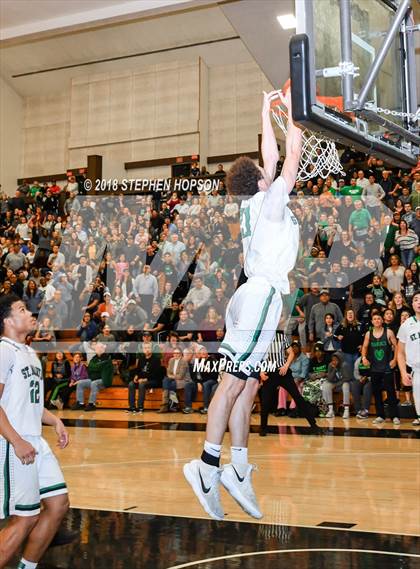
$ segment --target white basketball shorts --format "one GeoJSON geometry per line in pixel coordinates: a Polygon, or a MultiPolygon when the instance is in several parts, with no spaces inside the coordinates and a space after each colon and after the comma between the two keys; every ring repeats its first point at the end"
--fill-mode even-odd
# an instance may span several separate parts
{"type": "Polygon", "coordinates": [[[0,436],[0,520],[14,515],[19,516],[33,516],[40,513],[40,504],[41,500],[68,492],[64,477],[58,462],[47,443],[42,437],[30,436],[22,437],[33,446],[37,452],[34,464],[23,465],[16,456],[12,445],[7,440],[0,436]]]}
{"type": "Polygon", "coordinates": [[[259,369],[278,327],[282,311],[282,300],[281,293],[277,291],[263,277],[252,277],[238,288],[229,302],[226,311],[226,333],[218,351],[229,359],[233,363],[230,367],[227,363],[225,370],[235,376],[245,380],[249,377],[259,378],[259,369]]]}

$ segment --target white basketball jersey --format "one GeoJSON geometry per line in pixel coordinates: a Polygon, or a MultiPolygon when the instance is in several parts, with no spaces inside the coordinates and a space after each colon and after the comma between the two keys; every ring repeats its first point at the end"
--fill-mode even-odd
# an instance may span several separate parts
{"type": "Polygon", "coordinates": [[[288,274],[294,267],[298,253],[299,241],[299,228],[298,221],[287,206],[290,199],[284,179],[280,176],[273,183],[267,192],[259,191],[251,199],[242,201],[240,213],[241,231],[243,246],[245,275],[249,278],[256,276],[263,277],[278,291],[285,294],[290,293],[288,274]]]}
{"type": "Polygon", "coordinates": [[[30,435],[40,437],[42,428],[42,417],[44,406],[44,389],[41,363],[34,350],[26,345],[15,342],[3,336],[0,341],[0,383],[4,384],[4,389],[0,401],[0,405],[4,410],[11,425],[20,436],[30,435]]]}
{"type": "Polygon", "coordinates": [[[405,344],[406,360],[407,364],[414,369],[420,370],[420,323],[414,315],[405,321],[401,326],[396,337],[405,344]]]}

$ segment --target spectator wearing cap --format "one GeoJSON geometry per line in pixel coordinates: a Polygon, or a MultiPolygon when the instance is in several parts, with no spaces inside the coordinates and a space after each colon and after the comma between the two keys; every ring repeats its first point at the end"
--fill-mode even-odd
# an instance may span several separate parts
{"type": "Polygon", "coordinates": [[[336,304],[330,301],[329,290],[324,288],[320,291],[319,302],[313,306],[310,313],[308,327],[309,329],[310,341],[321,340],[324,338],[325,328],[325,317],[329,312],[334,318],[335,322],[340,322],[343,317],[341,310],[336,304]]]}
{"type": "Polygon", "coordinates": [[[101,316],[105,311],[108,315],[108,317],[113,318],[116,316],[116,312],[114,303],[111,298],[111,293],[106,289],[103,295],[103,302],[99,303],[96,311],[94,314],[94,318],[101,318],[101,316]]]}
{"type": "Polygon", "coordinates": [[[89,362],[88,367],[88,379],[78,381],[76,387],[76,404],[71,408],[75,410],[96,411],[96,402],[99,391],[112,386],[114,369],[110,354],[106,354],[106,345],[97,341],[94,348],[95,354],[89,362]],[[90,390],[89,400],[86,408],[84,404],[84,394],[85,390],[90,390]]]}
{"type": "Polygon", "coordinates": [[[139,306],[134,299],[130,299],[127,303],[126,310],[122,318],[122,324],[123,328],[133,325],[138,329],[142,329],[147,321],[147,314],[144,309],[139,306]]]}

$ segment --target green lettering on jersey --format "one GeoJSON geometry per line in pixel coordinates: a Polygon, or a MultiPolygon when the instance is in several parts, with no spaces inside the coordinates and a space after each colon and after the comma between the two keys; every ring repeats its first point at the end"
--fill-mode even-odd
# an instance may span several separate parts
{"type": "Polygon", "coordinates": [[[249,206],[241,208],[240,213],[240,226],[242,238],[244,239],[247,237],[251,236],[250,213],[250,207],[249,206]]]}
{"type": "Polygon", "coordinates": [[[40,385],[38,380],[34,379],[33,378],[30,382],[30,402],[33,404],[38,404],[40,400],[40,385]]]}

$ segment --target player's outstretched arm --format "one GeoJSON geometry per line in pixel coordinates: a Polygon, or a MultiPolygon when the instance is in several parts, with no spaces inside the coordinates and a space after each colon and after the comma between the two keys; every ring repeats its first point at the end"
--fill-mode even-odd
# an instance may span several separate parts
{"type": "Polygon", "coordinates": [[[262,120],[262,130],[261,151],[263,162],[263,175],[268,188],[274,180],[277,164],[279,160],[279,155],[277,142],[271,120],[271,102],[279,96],[279,91],[274,91],[267,93],[264,90],[263,95],[262,120]]]}
{"type": "Polygon", "coordinates": [[[302,149],[302,130],[294,124],[292,116],[292,107],[290,86],[288,87],[285,93],[279,92],[281,101],[286,107],[288,111],[288,128],[286,138],[286,155],[285,160],[281,174],[286,183],[287,189],[289,193],[293,190],[296,180],[302,149]]]}

